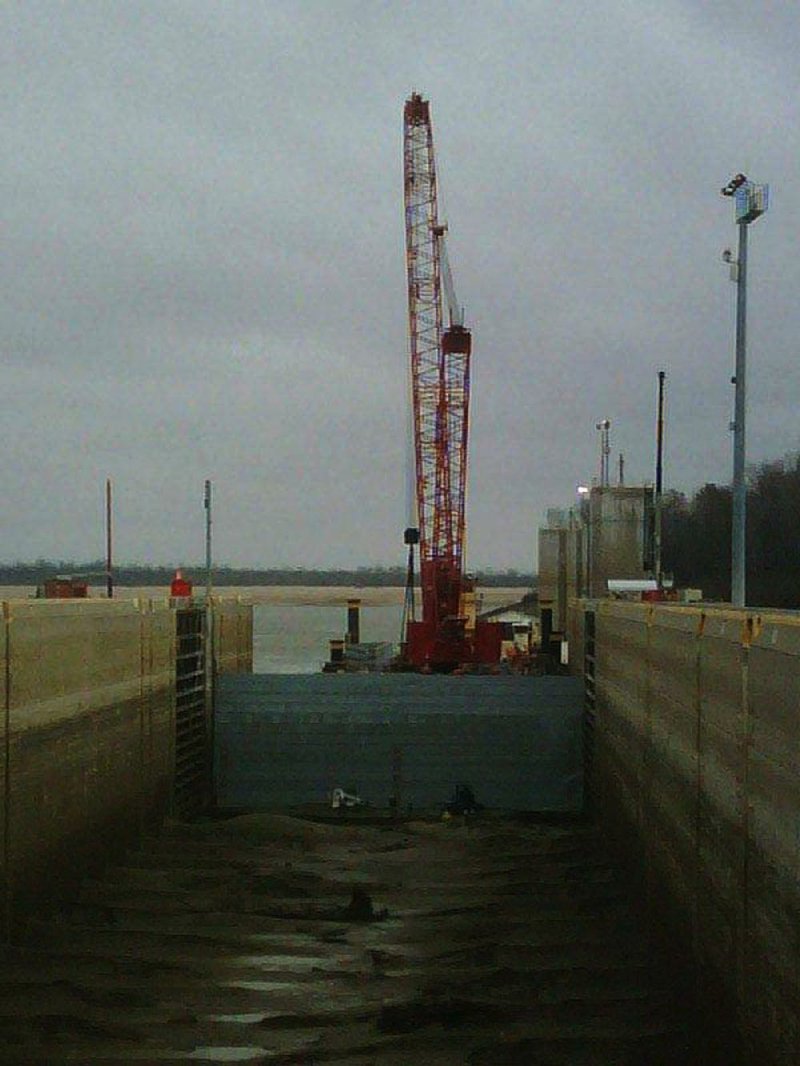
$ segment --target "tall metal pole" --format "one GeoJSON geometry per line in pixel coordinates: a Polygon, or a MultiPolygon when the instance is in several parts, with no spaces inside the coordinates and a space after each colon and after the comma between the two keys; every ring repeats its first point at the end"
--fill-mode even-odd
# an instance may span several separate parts
{"type": "MultiPolygon", "coordinates": [[[[734,607],[746,606],[746,489],[745,474],[746,452],[746,306],[748,225],[763,214],[769,207],[769,185],[752,183],[744,174],[738,173],[720,190],[723,196],[734,198],[736,221],[738,225],[738,254],[735,266],[735,278],[737,285],[736,335],[736,361],[734,378],[735,396],[734,420],[731,427],[734,435],[733,452],[732,526],[731,545],[731,600],[734,607]]],[[[730,252],[726,251],[723,256],[724,261],[731,262],[730,252]]]]}
{"type": "Polygon", "coordinates": [[[113,598],[112,543],[112,486],[111,479],[107,477],[106,484],[106,584],[107,598],[113,598]]]}
{"type": "Polygon", "coordinates": [[[604,419],[596,423],[596,428],[599,432],[600,436],[600,487],[603,488],[610,486],[610,467],[609,463],[610,451],[610,427],[611,423],[609,419],[604,419]]]}
{"type": "Polygon", "coordinates": [[[654,511],[654,562],[655,578],[660,589],[663,581],[662,567],[662,510],[663,476],[664,411],[664,401],[665,371],[658,371],[658,400],[656,454],[656,469],[654,511]]]}
{"type": "Polygon", "coordinates": [[[744,607],[746,603],[746,491],[745,472],[746,450],[746,298],[748,225],[743,220],[738,228],[736,333],[735,392],[733,455],[732,526],[731,552],[732,572],[731,599],[734,607],[744,607]]]}
{"type": "Polygon", "coordinates": [[[206,513],[206,597],[207,603],[210,603],[212,591],[212,496],[211,481],[206,478],[204,486],[204,505],[206,513]]]}

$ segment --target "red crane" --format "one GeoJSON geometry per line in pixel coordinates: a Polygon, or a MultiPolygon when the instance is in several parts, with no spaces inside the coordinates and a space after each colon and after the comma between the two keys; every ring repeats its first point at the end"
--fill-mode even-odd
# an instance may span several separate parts
{"type": "Polygon", "coordinates": [[[414,92],[404,105],[404,183],[407,274],[417,519],[419,528],[405,531],[409,548],[410,602],[407,606],[404,658],[413,667],[447,671],[466,663],[495,662],[499,659],[501,626],[476,622],[471,581],[464,576],[465,509],[470,378],[471,332],[463,326],[463,315],[457,303],[446,248],[446,226],[438,217],[436,169],[429,102],[414,92]],[[414,618],[413,593],[413,546],[419,540],[422,620],[414,618]],[[448,322],[444,322],[443,296],[447,302],[448,322]]]}

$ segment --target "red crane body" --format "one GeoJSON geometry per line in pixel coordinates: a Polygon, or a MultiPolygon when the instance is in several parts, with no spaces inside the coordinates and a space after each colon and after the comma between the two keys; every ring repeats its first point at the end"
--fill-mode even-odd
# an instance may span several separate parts
{"type": "Polygon", "coordinates": [[[477,622],[465,605],[464,594],[472,591],[472,583],[464,576],[465,509],[470,382],[471,332],[463,326],[455,300],[444,240],[446,228],[438,218],[436,170],[429,102],[413,93],[404,107],[404,184],[407,276],[417,516],[419,537],[422,620],[408,620],[405,638],[405,659],[410,666],[448,671],[466,663],[498,661],[500,646],[500,626],[477,622]],[[443,294],[447,299],[450,322],[444,325],[443,294]]]}

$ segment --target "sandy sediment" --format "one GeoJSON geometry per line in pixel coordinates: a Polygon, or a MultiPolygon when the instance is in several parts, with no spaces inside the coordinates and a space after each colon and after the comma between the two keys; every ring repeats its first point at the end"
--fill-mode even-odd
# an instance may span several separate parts
{"type": "Polygon", "coordinates": [[[244,1062],[405,1066],[609,1066],[621,1063],[680,1066],[689,1062],[686,1032],[656,974],[624,891],[586,824],[503,817],[484,812],[473,820],[428,818],[405,823],[354,824],[266,814],[192,825],[174,824],[99,879],[87,880],[81,891],[32,923],[21,945],[4,950],[0,975],[0,1061],[19,1063],[244,1062]]]}

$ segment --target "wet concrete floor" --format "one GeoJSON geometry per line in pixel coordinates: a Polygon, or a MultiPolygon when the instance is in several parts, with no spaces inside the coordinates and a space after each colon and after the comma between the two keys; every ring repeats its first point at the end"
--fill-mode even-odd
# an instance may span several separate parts
{"type": "Polygon", "coordinates": [[[588,825],[578,821],[557,823],[481,813],[470,822],[433,818],[393,825],[322,822],[283,815],[253,815],[190,825],[173,824],[99,879],[86,881],[73,898],[32,922],[20,944],[4,949],[0,977],[0,1061],[18,1063],[166,1063],[209,1062],[451,1066],[681,1066],[692,1061],[685,1027],[653,964],[629,902],[588,825]]]}

